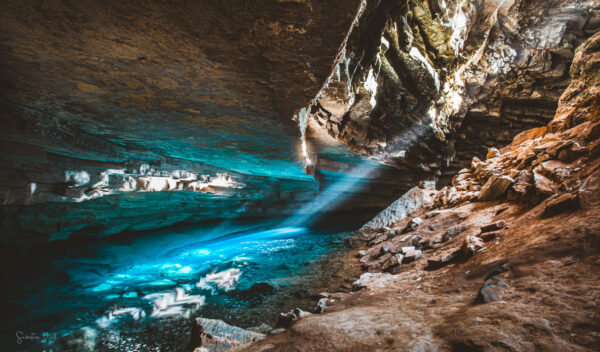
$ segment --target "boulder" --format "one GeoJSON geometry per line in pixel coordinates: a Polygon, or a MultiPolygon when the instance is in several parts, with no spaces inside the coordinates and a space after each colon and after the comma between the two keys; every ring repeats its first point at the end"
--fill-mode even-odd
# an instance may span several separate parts
{"type": "Polygon", "coordinates": [[[570,177],[572,173],[572,168],[566,164],[560,161],[554,160],[550,160],[542,163],[538,166],[537,171],[541,174],[548,178],[552,179],[554,181],[559,183],[570,177]]]}
{"type": "Polygon", "coordinates": [[[560,186],[550,179],[537,172],[534,171],[534,183],[536,194],[539,199],[544,199],[558,192],[560,188],[560,186]]]}
{"type": "Polygon", "coordinates": [[[478,300],[482,303],[488,303],[496,301],[501,299],[504,294],[505,290],[509,287],[507,280],[507,272],[511,269],[506,263],[490,273],[487,277],[478,294],[478,300]]]}
{"type": "Polygon", "coordinates": [[[281,313],[277,322],[274,328],[287,328],[298,320],[307,316],[311,315],[311,313],[302,310],[298,308],[296,308],[286,313],[281,313]]]}
{"type": "Polygon", "coordinates": [[[557,156],[557,159],[564,162],[568,163],[573,161],[586,154],[587,150],[586,148],[582,147],[577,144],[573,143],[572,145],[560,151],[557,156]]]}
{"type": "Polygon", "coordinates": [[[468,257],[473,255],[476,252],[480,250],[484,247],[484,243],[479,237],[475,236],[467,236],[464,241],[462,246],[461,249],[463,255],[468,257]]]}
{"type": "Polygon", "coordinates": [[[327,304],[328,298],[321,298],[318,302],[316,307],[314,308],[314,312],[317,313],[321,313],[325,311],[327,307],[327,304]]]}
{"type": "Polygon", "coordinates": [[[479,297],[482,302],[487,303],[493,302],[498,300],[502,298],[503,291],[508,287],[506,280],[501,277],[492,277],[484,282],[482,287],[479,292],[479,297]]]}
{"type": "Polygon", "coordinates": [[[506,223],[504,220],[500,220],[493,223],[480,227],[480,233],[485,233],[487,232],[499,230],[506,227],[506,223]]]}
{"type": "Polygon", "coordinates": [[[526,170],[521,170],[515,178],[515,182],[512,186],[508,195],[508,200],[515,200],[524,201],[528,196],[533,188],[533,175],[530,171],[526,170]]]}
{"type": "Polygon", "coordinates": [[[395,246],[393,244],[389,243],[381,246],[380,249],[379,255],[382,256],[388,253],[392,252],[395,246]]]}
{"type": "Polygon", "coordinates": [[[192,327],[192,336],[191,347],[194,348],[200,347],[212,352],[226,351],[242,347],[265,337],[265,335],[260,333],[255,332],[227,324],[221,320],[216,319],[196,318],[192,327]]]}
{"type": "Polygon", "coordinates": [[[462,255],[461,247],[457,247],[450,250],[440,255],[433,257],[427,258],[427,270],[434,270],[449,264],[462,255]]]}
{"type": "Polygon", "coordinates": [[[407,225],[407,228],[411,230],[413,230],[417,228],[423,221],[423,219],[419,217],[414,217],[416,218],[412,218],[407,225]]]}
{"type": "Polygon", "coordinates": [[[510,185],[514,183],[514,180],[508,176],[496,175],[492,175],[481,189],[479,196],[479,201],[488,201],[495,200],[503,196],[507,190],[510,185]]]}
{"type": "Polygon", "coordinates": [[[382,267],[382,271],[386,271],[387,272],[399,266],[402,262],[404,258],[403,254],[398,253],[389,258],[383,265],[382,267]]]}
{"type": "Polygon", "coordinates": [[[563,212],[576,209],[578,206],[576,199],[569,193],[563,193],[565,194],[557,195],[553,196],[546,200],[544,212],[543,212],[542,216],[547,217],[553,216],[563,212]]]}
{"type": "Polygon", "coordinates": [[[413,249],[408,250],[404,252],[404,257],[400,260],[400,264],[412,262],[421,258],[422,254],[421,250],[414,249],[414,246],[413,249]]]}
{"type": "Polygon", "coordinates": [[[434,197],[438,192],[433,189],[422,189],[418,187],[413,187],[401,197],[395,201],[370,221],[361,228],[361,232],[369,231],[371,229],[380,228],[384,226],[391,226],[401,220],[406,218],[419,209],[423,207],[427,207],[433,205],[434,197]]]}
{"type": "Polygon", "coordinates": [[[499,237],[500,232],[498,231],[491,231],[493,232],[488,232],[480,234],[479,236],[484,242],[488,242],[493,240],[499,237]]]}

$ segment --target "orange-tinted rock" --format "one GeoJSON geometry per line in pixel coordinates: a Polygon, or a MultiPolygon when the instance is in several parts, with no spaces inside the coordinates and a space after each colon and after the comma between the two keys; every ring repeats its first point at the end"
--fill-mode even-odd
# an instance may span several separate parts
{"type": "Polygon", "coordinates": [[[497,199],[503,196],[506,192],[508,188],[514,181],[513,179],[507,176],[502,176],[494,175],[490,177],[490,178],[482,188],[479,195],[479,201],[488,201],[497,199]]]}
{"type": "Polygon", "coordinates": [[[547,128],[544,126],[540,127],[539,127],[528,130],[520,133],[513,138],[513,140],[512,144],[514,145],[518,145],[528,140],[534,139],[538,137],[543,136],[546,132],[547,128]]]}
{"type": "Polygon", "coordinates": [[[572,210],[577,208],[577,203],[575,198],[569,193],[565,193],[563,194],[554,196],[546,200],[545,208],[542,216],[551,216],[567,211],[572,210]]]}
{"type": "Polygon", "coordinates": [[[538,173],[534,172],[534,184],[536,192],[539,198],[543,199],[548,197],[558,192],[561,187],[550,179],[538,173]]]}
{"type": "Polygon", "coordinates": [[[546,177],[551,179],[558,183],[559,183],[570,177],[572,172],[572,168],[568,165],[562,162],[555,160],[550,160],[542,163],[536,168],[535,172],[538,172],[546,177]]]}

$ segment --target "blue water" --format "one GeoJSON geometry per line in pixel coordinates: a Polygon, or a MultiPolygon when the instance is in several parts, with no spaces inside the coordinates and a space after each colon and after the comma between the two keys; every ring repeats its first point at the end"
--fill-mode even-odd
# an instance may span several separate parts
{"type": "Polygon", "coordinates": [[[4,307],[7,311],[3,337],[17,351],[62,350],[69,339],[64,337],[85,327],[86,340],[96,350],[114,351],[129,350],[144,351],[185,350],[190,339],[191,319],[200,316],[222,319],[230,323],[246,327],[255,326],[265,323],[273,325],[279,312],[299,306],[308,310],[315,302],[314,292],[319,286],[325,286],[323,272],[326,258],[344,249],[346,240],[353,232],[319,231],[297,226],[280,227],[277,222],[245,223],[228,222],[193,226],[127,237],[89,241],[34,251],[24,264],[23,258],[5,274],[4,307]],[[266,295],[243,294],[257,282],[269,282],[276,292],[266,295]],[[18,341],[16,336],[20,331],[24,337],[36,333],[35,339],[18,341]]]}

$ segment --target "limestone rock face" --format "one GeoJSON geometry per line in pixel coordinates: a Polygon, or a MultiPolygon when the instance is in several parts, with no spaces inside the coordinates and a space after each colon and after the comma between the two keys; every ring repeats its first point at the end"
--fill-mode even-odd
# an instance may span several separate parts
{"type": "MultiPolygon", "coordinates": [[[[560,96],[569,83],[569,76],[577,76],[579,71],[594,66],[596,61],[581,60],[568,71],[577,46],[599,29],[600,3],[580,0],[570,1],[559,0],[545,1],[522,0],[500,1],[382,1],[369,3],[357,29],[352,33],[340,64],[340,79],[332,79],[312,113],[315,131],[322,130],[359,152],[412,173],[424,173],[448,181],[448,176],[467,166],[473,156],[485,157],[488,148],[506,145],[522,130],[547,124],[553,118],[560,96]]],[[[579,88],[590,85],[583,81],[569,93],[575,96],[579,88]]],[[[577,99],[584,101],[587,93],[577,99]]]]}

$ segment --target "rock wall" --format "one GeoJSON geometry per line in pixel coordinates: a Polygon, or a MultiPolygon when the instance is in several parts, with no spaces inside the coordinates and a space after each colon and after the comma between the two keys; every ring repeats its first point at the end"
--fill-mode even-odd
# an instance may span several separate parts
{"type": "Polygon", "coordinates": [[[369,2],[358,26],[350,37],[334,77],[322,92],[319,101],[312,108],[312,131],[317,140],[321,129],[365,156],[396,167],[421,179],[435,177],[445,184],[455,172],[467,166],[473,156],[484,157],[487,148],[506,145],[518,132],[548,123],[554,115],[560,95],[569,83],[569,67],[576,47],[600,28],[600,7],[596,1],[561,1],[505,0],[499,1],[389,1],[369,2]]]}

